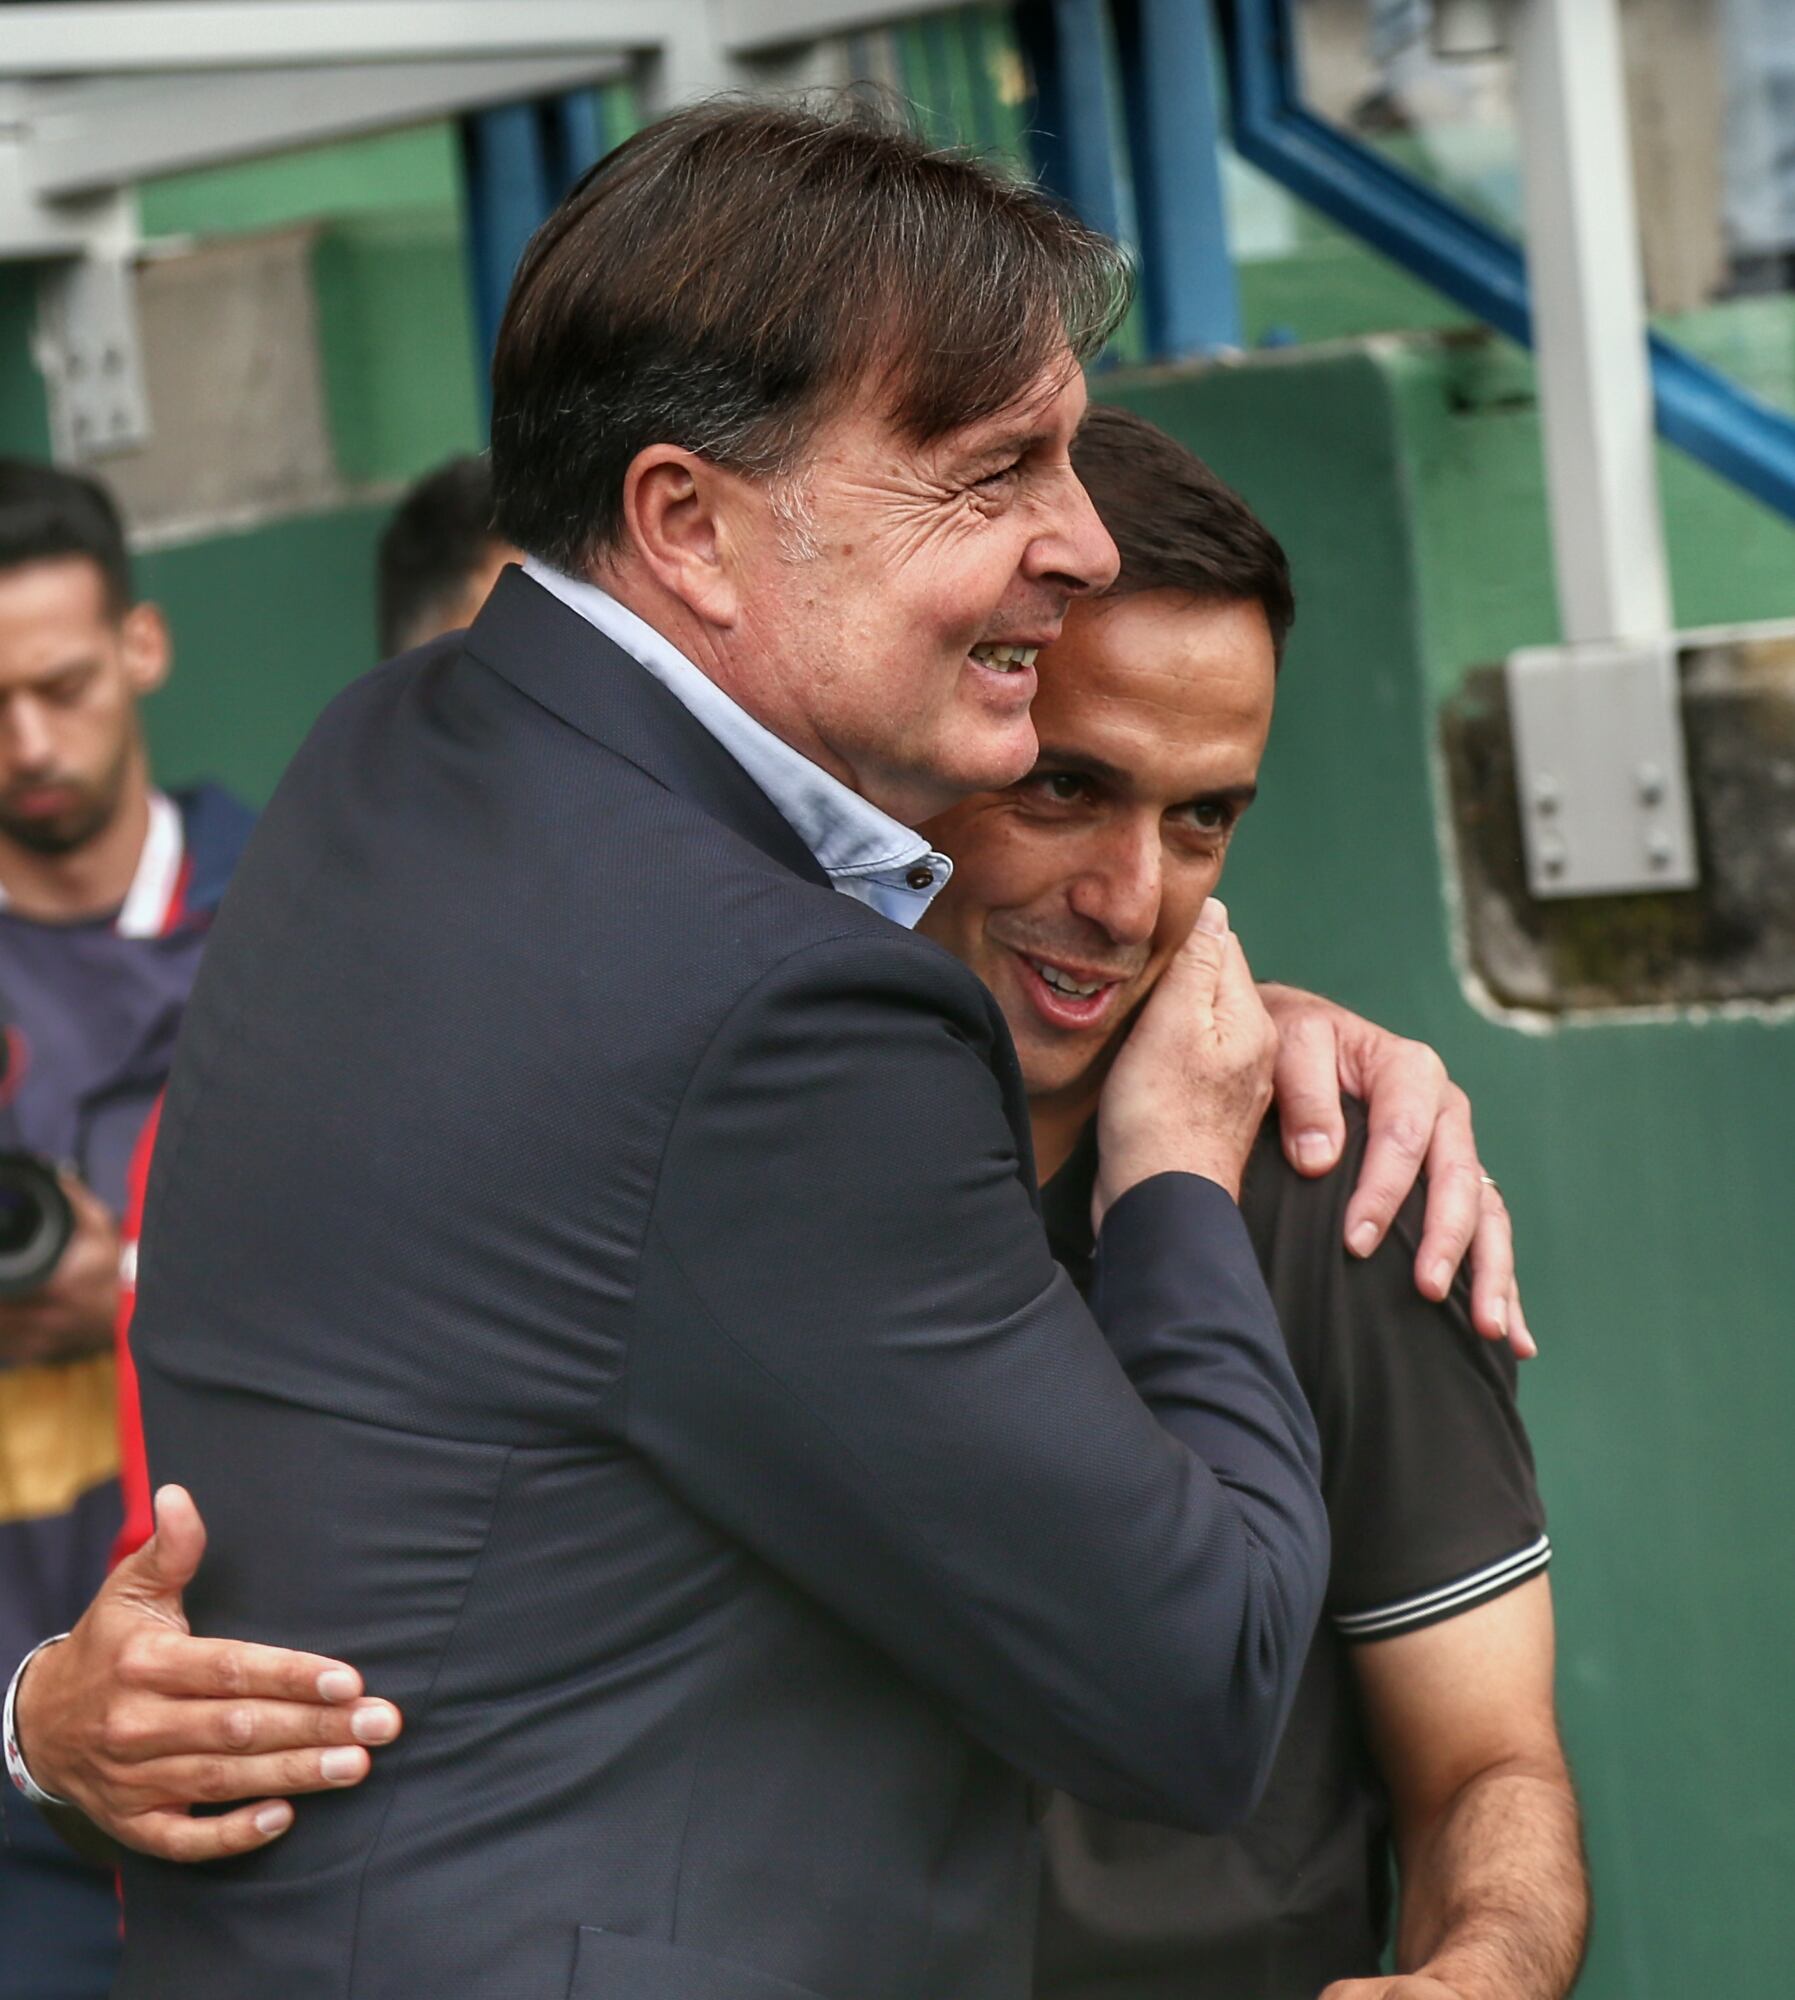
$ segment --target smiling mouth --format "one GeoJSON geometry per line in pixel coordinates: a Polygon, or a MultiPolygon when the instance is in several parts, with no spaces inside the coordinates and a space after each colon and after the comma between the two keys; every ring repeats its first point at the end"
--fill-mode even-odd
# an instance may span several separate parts
{"type": "Polygon", "coordinates": [[[1081,977],[1062,965],[1018,951],[1014,956],[1024,972],[1024,986],[1036,1012],[1055,1028],[1079,1030],[1094,1027],[1106,1018],[1123,983],[1121,979],[1081,977]]]}
{"type": "Polygon", "coordinates": [[[970,657],[980,665],[1002,673],[1017,673],[1033,666],[1039,649],[1035,646],[982,643],[970,648],[970,657]]]}

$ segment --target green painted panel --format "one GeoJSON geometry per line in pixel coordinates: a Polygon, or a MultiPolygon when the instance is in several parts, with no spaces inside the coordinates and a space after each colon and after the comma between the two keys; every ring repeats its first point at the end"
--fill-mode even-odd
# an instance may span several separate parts
{"type": "Polygon", "coordinates": [[[1248,346],[1310,344],[1394,330],[1420,330],[1469,326],[1474,323],[1447,300],[1372,251],[1342,236],[1324,238],[1284,255],[1241,260],[1236,267],[1244,341],[1248,346]]]}
{"type": "MultiPolygon", "coordinates": [[[[1500,659],[1518,645],[1555,642],[1559,632],[1544,485],[1542,446],[1531,360],[1495,335],[1442,345],[1417,341],[1385,349],[1417,501],[1415,516],[1428,671],[1437,693],[1447,693],[1470,666],[1500,659]]],[[[1679,451],[1661,446],[1658,461],[1677,622],[1684,627],[1795,616],[1795,525],[1727,484],[1679,451]]],[[[1702,316],[1707,344],[1724,353],[1732,307],[1702,316]]],[[[1752,350],[1740,344],[1732,352],[1746,359],[1752,350]]]]}
{"type": "Polygon", "coordinates": [[[325,230],[314,263],[320,334],[334,443],[340,472],[353,486],[407,480],[453,453],[481,448],[486,438],[460,228],[452,212],[427,210],[348,218],[325,230]]]}
{"type": "Polygon", "coordinates": [[[226,234],[321,218],[419,208],[460,209],[460,177],[454,126],[444,122],[391,133],[286,152],[265,159],[188,172],[144,183],[141,192],[143,227],[150,236],[226,234]]]}
{"type": "Polygon", "coordinates": [[[982,111],[981,144],[991,146],[1021,169],[1026,169],[1028,154],[1025,126],[1027,79],[1010,7],[987,5],[967,9],[960,18],[973,63],[980,74],[979,95],[982,111]]]}
{"type": "Polygon", "coordinates": [[[29,457],[47,457],[50,446],[47,410],[42,379],[31,357],[31,343],[37,308],[36,283],[41,267],[33,263],[0,261],[0,452],[29,457]]]}
{"type": "MultiPolygon", "coordinates": [[[[1229,898],[1257,966],[1313,984],[1435,1043],[1476,1100],[1481,1140],[1516,1214],[1529,1308],[1545,1349],[1523,1386],[1556,1538],[1563,1720],[1588,1812],[1599,1911],[1584,2000],[1680,2000],[1691,1991],[1762,1994],[1787,1990],[1795,1914],[1784,1889],[1795,1860],[1795,1723],[1783,1687],[1795,1643],[1795,1576],[1778,1550],[1794,1505],[1795,1354],[1788,1301],[1795,1296],[1795,1160],[1787,1130],[1795,1093],[1795,1022],[1719,1018],[1593,1023],[1540,1034],[1490,1022],[1466,1002],[1455,975],[1427,773],[1431,718],[1423,609],[1469,592],[1493,630],[1511,566],[1544,544],[1544,524],[1507,473],[1521,447],[1502,429],[1422,442],[1445,454],[1449,477],[1410,456],[1409,380],[1399,358],[1380,350],[1104,385],[1173,429],[1240,485],[1289,545],[1300,598],[1263,791],[1229,870],[1229,898]],[[1433,519],[1476,498],[1471,520],[1433,519]]],[[[1715,524],[1708,552],[1719,569],[1727,551],[1715,524]]]]}
{"type": "Polygon", "coordinates": [[[604,132],[608,146],[613,147],[622,143],[640,129],[644,121],[639,97],[633,79],[623,76],[599,87],[604,132]]]}
{"type": "Polygon", "coordinates": [[[167,686],[147,704],[147,728],[155,768],[165,783],[214,776],[257,803],[265,799],[325,701],[375,659],[374,546],[388,509],[362,507],[293,520],[144,555],[137,564],[141,590],[166,608],[175,640],[175,666],[167,686]]]}

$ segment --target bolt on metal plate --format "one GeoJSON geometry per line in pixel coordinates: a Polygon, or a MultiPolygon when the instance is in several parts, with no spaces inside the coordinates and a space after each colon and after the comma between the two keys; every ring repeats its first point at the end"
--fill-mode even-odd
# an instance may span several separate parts
{"type": "Polygon", "coordinates": [[[54,456],[60,463],[80,464],[137,448],[149,439],[149,416],[140,349],[132,264],[127,257],[96,254],[52,265],[40,280],[38,357],[46,379],[54,456]]]}
{"type": "Polygon", "coordinates": [[[1506,671],[1529,890],[1540,899],[1692,889],[1699,879],[1677,687],[1677,640],[1637,641],[1520,649],[1508,659],[1506,671]]]}

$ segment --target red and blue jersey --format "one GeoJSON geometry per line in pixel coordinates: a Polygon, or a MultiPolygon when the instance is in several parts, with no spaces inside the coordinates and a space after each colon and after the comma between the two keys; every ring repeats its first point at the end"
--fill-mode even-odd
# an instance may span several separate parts
{"type": "MultiPolygon", "coordinates": [[[[0,1015],[9,1043],[7,1102],[0,1110],[0,1143],[71,1164],[116,1214],[125,1210],[133,1153],[170,1070],[177,1030],[211,921],[253,823],[248,810],[215,786],[153,799],[149,830],[130,891],[118,912],[66,925],[33,921],[0,906],[0,1015]]],[[[70,1628],[103,1579],[121,1519],[116,1368],[111,1352],[49,1367],[0,1367],[0,1679],[41,1638],[70,1628]]],[[[78,1861],[28,1808],[2,1801],[6,1834],[0,1857],[0,1995],[107,1991],[117,1931],[110,1877],[78,1861]]]]}

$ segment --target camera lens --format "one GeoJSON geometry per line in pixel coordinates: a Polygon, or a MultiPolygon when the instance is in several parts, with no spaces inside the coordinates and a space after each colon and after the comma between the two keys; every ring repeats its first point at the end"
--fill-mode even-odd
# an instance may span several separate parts
{"type": "Polygon", "coordinates": [[[33,1292],[49,1279],[73,1234],[74,1214],[51,1166],[32,1154],[0,1152],[0,1297],[33,1292]]]}

